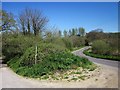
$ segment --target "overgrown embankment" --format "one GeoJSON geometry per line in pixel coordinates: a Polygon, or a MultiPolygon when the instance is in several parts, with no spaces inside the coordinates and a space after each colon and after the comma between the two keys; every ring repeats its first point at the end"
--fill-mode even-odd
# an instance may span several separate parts
{"type": "Polygon", "coordinates": [[[74,69],[78,69],[76,68],[80,67],[84,69],[87,69],[91,71],[95,69],[96,67],[93,63],[88,60],[89,59],[78,57],[80,56],[76,56],[72,54],[70,54],[72,53],[64,48],[61,48],[60,46],[52,44],[47,44],[43,43],[45,44],[38,45],[37,54],[36,61],[35,58],[35,53],[36,55],[35,50],[36,52],[35,47],[32,47],[26,50],[26,51],[20,58],[16,58],[12,59],[8,62],[9,67],[13,69],[17,74],[24,76],[35,78],[39,78],[44,75],[48,75],[56,73],[56,72],[61,73],[68,71],[66,70],[74,69]]]}

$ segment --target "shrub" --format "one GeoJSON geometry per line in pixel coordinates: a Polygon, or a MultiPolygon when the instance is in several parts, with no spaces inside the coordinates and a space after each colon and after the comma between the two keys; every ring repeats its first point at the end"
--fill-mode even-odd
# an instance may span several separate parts
{"type": "Polygon", "coordinates": [[[35,57],[34,55],[35,51],[35,47],[32,47],[27,50],[26,51],[24,55],[19,59],[14,62],[13,61],[12,59],[9,63],[11,67],[16,68],[15,71],[17,73],[24,76],[31,77],[35,77],[33,78],[44,76],[42,75],[46,75],[50,73],[54,73],[58,71],[62,72],[67,70],[70,69],[76,69],[77,67],[81,67],[89,69],[90,68],[93,66],[93,63],[89,61],[88,60],[88,59],[73,55],[72,53],[64,48],[61,48],[60,46],[52,44],[42,44],[38,45],[38,51],[37,62],[35,65],[34,61],[35,61],[34,57],[35,57]],[[17,64],[16,66],[12,64],[17,64]]]}
{"type": "Polygon", "coordinates": [[[73,45],[73,47],[78,47],[86,45],[85,44],[85,38],[83,37],[75,36],[71,36],[70,39],[73,45]]]}
{"type": "Polygon", "coordinates": [[[67,49],[72,50],[73,46],[72,42],[69,38],[65,37],[63,38],[63,42],[64,42],[67,49]]]}
{"type": "MultiPolygon", "coordinates": [[[[5,55],[5,61],[3,62],[6,62],[10,60],[10,59],[15,57],[16,56],[20,57],[21,56],[22,56],[24,52],[25,52],[27,48],[32,47],[34,44],[35,46],[35,43],[36,37],[35,37],[31,35],[32,36],[28,36],[13,34],[14,35],[10,34],[6,34],[4,35],[3,33],[2,47],[2,53],[4,57],[5,55]]],[[[36,40],[40,42],[40,39],[36,40]]]]}
{"type": "Polygon", "coordinates": [[[109,43],[108,45],[105,41],[101,40],[97,40],[93,42],[92,47],[92,52],[96,54],[100,54],[104,55],[109,54],[110,48],[109,43]]]}
{"type": "Polygon", "coordinates": [[[15,71],[20,67],[19,64],[20,66],[20,61],[18,57],[15,57],[13,58],[7,62],[7,64],[11,69],[12,67],[13,71],[17,72],[15,71]]]}
{"type": "Polygon", "coordinates": [[[113,60],[119,61],[120,59],[120,57],[119,56],[115,56],[105,55],[95,54],[91,52],[89,52],[89,48],[87,51],[86,49],[83,53],[89,56],[95,57],[96,58],[100,58],[104,59],[113,60]]]}
{"type": "Polygon", "coordinates": [[[54,37],[53,41],[49,43],[52,43],[58,45],[62,47],[66,47],[66,46],[61,37],[54,37]]]}
{"type": "Polygon", "coordinates": [[[116,56],[120,55],[119,49],[120,51],[119,43],[119,39],[117,38],[111,38],[113,39],[108,39],[107,41],[109,44],[111,48],[110,51],[110,55],[112,55],[116,56]]]}
{"type": "MultiPolygon", "coordinates": [[[[63,47],[61,47],[57,45],[53,44],[43,43],[45,44],[38,44],[37,48],[38,46],[37,51],[37,63],[39,63],[44,60],[47,59],[49,59],[47,58],[51,56],[49,55],[52,55],[53,53],[53,55],[57,53],[57,52],[61,52],[67,50],[63,47]]],[[[21,58],[21,65],[26,66],[33,66],[31,65],[35,64],[35,56],[36,52],[34,51],[36,51],[36,47],[35,46],[30,48],[29,48],[21,58]]]]}

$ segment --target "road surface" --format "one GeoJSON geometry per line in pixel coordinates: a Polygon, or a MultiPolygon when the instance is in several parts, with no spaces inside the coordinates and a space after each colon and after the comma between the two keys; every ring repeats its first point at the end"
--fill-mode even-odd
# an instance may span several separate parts
{"type": "Polygon", "coordinates": [[[79,82],[73,82],[57,81],[42,81],[33,79],[23,78],[23,77],[16,74],[9,68],[5,66],[4,67],[0,67],[0,88],[118,88],[118,63],[117,61],[113,61],[102,59],[93,58],[85,55],[82,52],[86,49],[90,47],[86,47],[84,48],[83,48],[79,50],[74,51],[73,53],[76,55],[83,56],[81,57],[86,57],[91,61],[95,63],[101,67],[101,71],[100,71],[99,75],[97,75],[87,80],[79,82]]]}
{"type": "Polygon", "coordinates": [[[83,54],[83,51],[91,47],[89,46],[87,47],[85,47],[79,50],[74,51],[71,53],[75,53],[74,54],[79,56],[88,58],[89,60],[97,64],[101,64],[114,67],[117,68],[118,68],[118,61],[109,60],[105,59],[94,58],[89,56],[85,56],[87,55],[83,54]]]}

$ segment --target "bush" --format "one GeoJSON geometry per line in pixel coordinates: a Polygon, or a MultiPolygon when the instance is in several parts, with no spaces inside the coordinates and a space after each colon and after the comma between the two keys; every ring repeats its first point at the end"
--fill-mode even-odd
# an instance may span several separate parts
{"type": "MultiPolygon", "coordinates": [[[[66,48],[58,46],[58,45],[45,43],[43,44],[39,44],[37,47],[37,58],[36,56],[37,60],[36,63],[40,63],[42,61],[46,59],[49,59],[47,58],[51,56],[49,55],[52,55],[53,53],[53,55],[57,53],[57,52],[61,52],[66,50],[66,48]]],[[[24,54],[21,58],[21,65],[24,66],[33,66],[35,63],[35,57],[36,51],[36,47],[35,46],[30,48],[24,53],[24,54]]]]}
{"type": "Polygon", "coordinates": [[[91,56],[97,58],[105,59],[112,60],[120,61],[120,57],[119,56],[115,56],[105,55],[95,54],[91,52],[88,52],[91,50],[87,49],[89,50],[85,50],[83,53],[89,56],[91,56]]]}
{"type": "Polygon", "coordinates": [[[63,38],[63,42],[64,42],[67,49],[72,50],[73,46],[72,42],[69,38],[65,37],[63,38]]]}
{"type": "Polygon", "coordinates": [[[17,72],[15,71],[20,67],[19,64],[20,66],[20,61],[18,57],[15,57],[13,58],[7,62],[7,64],[11,69],[12,67],[13,71],[17,72]]]}
{"type": "Polygon", "coordinates": [[[97,40],[93,42],[92,47],[92,52],[96,54],[100,54],[105,55],[109,54],[110,48],[109,43],[108,45],[105,41],[101,40],[97,40]]]}
{"type": "Polygon", "coordinates": [[[108,39],[107,41],[109,44],[111,48],[110,51],[110,55],[112,55],[116,56],[120,55],[120,51],[119,53],[120,49],[119,44],[119,39],[117,38],[111,38],[113,39],[108,39]]]}
{"type": "Polygon", "coordinates": [[[85,38],[83,37],[75,36],[71,36],[70,39],[73,45],[73,47],[78,47],[85,46],[85,38]]]}
{"type": "Polygon", "coordinates": [[[50,73],[54,73],[58,71],[62,72],[67,70],[70,69],[76,69],[77,67],[81,67],[85,68],[90,69],[93,67],[93,63],[89,61],[88,60],[88,59],[73,55],[72,53],[64,48],[61,48],[60,46],[52,44],[40,44],[42,45],[38,45],[37,61],[36,65],[34,62],[35,62],[34,56],[35,57],[34,55],[35,51],[35,47],[32,47],[27,50],[23,56],[19,59],[14,61],[14,60],[9,61],[9,63],[10,67],[14,68],[15,72],[21,75],[29,77],[35,77],[33,78],[44,76],[42,75],[46,75],[50,73]],[[16,64],[18,65],[13,65],[16,64]]]}
{"type": "MultiPolygon", "coordinates": [[[[27,48],[34,46],[35,44],[36,37],[35,37],[31,35],[32,36],[28,36],[13,34],[6,34],[4,35],[3,33],[2,46],[2,53],[4,57],[5,55],[5,61],[3,62],[6,62],[10,60],[10,59],[15,57],[16,56],[20,57],[21,56],[22,56],[24,52],[25,52],[27,48]]],[[[37,40],[40,42],[40,39],[37,40]]]]}

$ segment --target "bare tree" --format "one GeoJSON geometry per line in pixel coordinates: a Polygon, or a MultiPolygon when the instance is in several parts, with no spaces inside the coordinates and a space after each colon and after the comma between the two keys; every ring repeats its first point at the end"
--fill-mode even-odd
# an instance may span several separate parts
{"type": "Polygon", "coordinates": [[[22,28],[23,34],[25,35],[26,34],[25,25],[25,18],[24,14],[19,14],[19,22],[22,28]]]}
{"type": "Polygon", "coordinates": [[[31,20],[32,10],[28,8],[26,8],[24,12],[25,13],[26,21],[25,19],[27,29],[27,33],[30,34],[31,30],[30,31],[31,25],[30,27],[31,20]]]}
{"type": "Polygon", "coordinates": [[[19,17],[20,23],[22,27],[23,33],[26,32],[28,34],[32,33],[31,32],[32,29],[33,31],[35,36],[39,35],[40,34],[41,34],[44,29],[44,28],[48,21],[46,17],[44,16],[43,15],[41,11],[40,10],[36,10],[28,8],[24,9],[21,13],[20,15],[19,13],[19,17]]]}
{"type": "Polygon", "coordinates": [[[32,22],[32,26],[34,33],[35,36],[41,34],[41,33],[44,29],[45,26],[48,21],[46,17],[43,16],[41,11],[36,10],[32,10],[32,14],[31,18],[32,22]]]}
{"type": "Polygon", "coordinates": [[[19,15],[19,22],[21,25],[24,36],[26,34],[30,34],[30,30],[31,26],[30,23],[31,25],[31,17],[32,13],[31,9],[27,8],[23,10],[19,15]]]}

